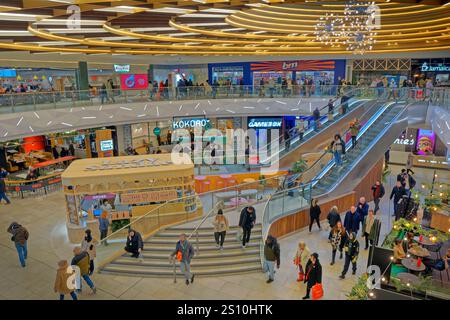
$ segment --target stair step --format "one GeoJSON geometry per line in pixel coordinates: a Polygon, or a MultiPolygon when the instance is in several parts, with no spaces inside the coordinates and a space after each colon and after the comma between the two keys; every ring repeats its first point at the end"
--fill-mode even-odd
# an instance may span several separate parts
{"type": "MultiPolygon", "coordinates": [[[[144,241],[145,246],[146,245],[157,245],[161,244],[174,245],[179,240],[170,238],[164,238],[159,236],[157,237],[153,237],[146,241],[144,241]]],[[[215,244],[216,242],[214,238],[213,234],[210,234],[209,238],[202,237],[201,239],[199,236],[199,241],[200,245],[209,244],[215,244]]],[[[225,243],[230,243],[234,242],[235,243],[237,242],[236,237],[232,237],[230,234],[230,236],[225,238],[225,243]]],[[[260,234],[257,235],[252,233],[251,238],[256,240],[257,239],[262,239],[262,235],[260,234]]],[[[195,237],[194,237],[190,240],[192,244],[196,244],[196,240],[195,237]]]]}
{"type": "MultiPolygon", "coordinates": [[[[168,231],[172,233],[178,232],[178,236],[180,233],[184,233],[188,234],[192,233],[195,229],[194,227],[170,227],[161,231],[161,233],[168,231]]],[[[212,226],[210,227],[203,226],[198,229],[199,233],[210,233],[214,232],[214,228],[212,226]]],[[[229,232],[236,232],[237,230],[241,230],[241,227],[237,226],[232,226],[229,228],[229,232]]],[[[261,224],[256,224],[254,228],[253,227],[252,232],[255,230],[261,230],[261,224]]]]}
{"type": "MultiPolygon", "coordinates": [[[[210,267],[214,267],[226,265],[236,265],[252,263],[256,263],[260,262],[260,257],[258,253],[258,255],[248,256],[243,254],[242,256],[233,258],[214,258],[206,260],[197,260],[197,257],[193,258],[191,266],[194,267],[201,268],[210,267]]],[[[135,258],[129,257],[123,257],[114,261],[111,265],[123,265],[144,266],[150,268],[170,268],[172,265],[168,258],[164,259],[156,260],[150,259],[146,259],[142,262],[135,258]]]]}
{"type": "MultiPolygon", "coordinates": [[[[255,255],[259,255],[259,248],[251,248],[249,247],[245,249],[239,248],[235,249],[231,249],[228,247],[226,247],[221,251],[217,249],[216,251],[205,251],[207,252],[201,250],[199,255],[196,255],[195,259],[198,260],[206,259],[210,259],[229,258],[242,256],[244,254],[250,256],[255,255]]],[[[161,260],[168,259],[171,252],[153,252],[149,253],[144,251],[142,254],[145,259],[156,259],[154,260],[163,259],[161,260]]],[[[128,254],[125,254],[121,257],[128,257],[128,254]]]]}
{"type": "MultiPolygon", "coordinates": [[[[161,231],[151,238],[174,238],[178,239],[180,235],[180,232],[161,231]]],[[[213,229],[209,230],[205,230],[198,232],[199,238],[206,238],[213,237],[214,231],[213,229]]],[[[235,238],[238,231],[238,229],[234,229],[236,230],[228,230],[226,236],[229,237],[233,237],[235,238]]],[[[260,234],[263,230],[259,227],[254,227],[252,230],[252,235],[255,234],[260,234]]],[[[193,237],[195,237],[194,234],[193,237]]]]}
{"type": "MultiPolygon", "coordinates": [[[[99,271],[102,273],[109,274],[124,275],[146,277],[144,276],[155,277],[173,277],[173,268],[168,268],[156,270],[146,268],[142,266],[138,267],[117,265],[116,266],[110,265],[99,271]]],[[[261,263],[253,263],[251,264],[232,267],[229,266],[219,267],[215,269],[199,269],[197,270],[193,267],[191,271],[197,276],[212,276],[228,274],[233,274],[251,272],[261,272],[261,263]]],[[[177,267],[177,278],[181,280],[183,276],[177,267]]]]}
{"type": "MultiPolygon", "coordinates": [[[[152,246],[144,246],[144,252],[153,252],[151,251],[157,252],[155,251],[162,252],[172,252],[175,248],[175,244],[177,243],[172,243],[174,244],[162,245],[160,244],[152,246]]],[[[260,245],[260,240],[258,239],[252,239],[247,245],[247,247],[259,247],[260,245]]],[[[218,249],[213,245],[211,246],[200,246],[200,250],[203,251],[213,251],[218,249]]],[[[241,248],[241,243],[240,245],[237,241],[233,244],[227,245],[226,248],[231,249],[237,249],[241,248]]],[[[195,243],[193,243],[193,244],[195,248],[195,243]]]]}

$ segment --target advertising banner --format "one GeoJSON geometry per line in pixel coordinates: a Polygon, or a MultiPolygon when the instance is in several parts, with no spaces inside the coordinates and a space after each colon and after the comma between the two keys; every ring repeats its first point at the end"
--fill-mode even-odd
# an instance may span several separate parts
{"type": "Polygon", "coordinates": [[[121,194],[121,204],[136,204],[140,203],[159,202],[167,201],[172,200],[177,198],[177,194],[176,190],[171,190],[167,191],[157,191],[145,192],[133,193],[121,194]]]}
{"type": "Polygon", "coordinates": [[[435,133],[431,130],[421,129],[419,129],[418,134],[416,147],[418,156],[419,155],[428,155],[433,154],[435,145],[436,137],[435,133]]]}
{"type": "Polygon", "coordinates": [[[120,78],[121,80],[121,89],[124,90],[143,90],[147,89],[148,85],[148,75],[146,74],[122,74],[120,78]]]}
{"type": "Polygon", "coordinates": [[[331,70],[335,69],[335,60],[298,60],[296,61],[273,61],[259,62],[251,63],[251,70],[254,71],[312,71],[331,70]]]}

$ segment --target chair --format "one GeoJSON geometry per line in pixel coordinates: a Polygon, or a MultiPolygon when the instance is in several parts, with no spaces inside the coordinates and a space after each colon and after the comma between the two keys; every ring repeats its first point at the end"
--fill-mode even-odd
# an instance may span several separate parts
{"type": "MultiPolygon", "coordinates": [[[[436,259],[438,260],[442,259],[442,255],[441,255],[440,251],[444,243],[440,242],[432,245],[424,245],[424,247],[426,247],[430,253],[435,253],[436,255],[436,259]]],[[[448,269],[444,269],[444,270],[436,270],[440,272],[439,273],[441,281],[442,284],[443,282],[442,272],[446,271],[447,275],[447,277],[450,281],[449,271],[448,269]]]]}

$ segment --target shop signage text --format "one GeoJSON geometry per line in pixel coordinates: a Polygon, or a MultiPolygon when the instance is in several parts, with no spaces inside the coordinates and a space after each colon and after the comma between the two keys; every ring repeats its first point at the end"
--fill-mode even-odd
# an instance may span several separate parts
{"type": "Polygon", "coordinates": [[[450,65],[440,63],[436,65],[429,64],[425,62],[422,64],[421,71],[424,72],[441,71],[446,72],[444,71],[449,71],[450,73],[450,65]]]}
{"type": "Polygon", "coordinates": [[[282,119],[280,118],[250,118],[248,122],[248,128],[263,128],[267,129],[276,128],[281,128],[282,126],[282,119]]]}
{"type": "Polygon", "coordinates": [[[174,164],[170,161],[164,161],[160,159],[150,158],[135,160],[128,160],[116,161],[104,160],[102,164],[94,165],[89,166],[84,169],[90,171],[102,170],[121,169],[135,168],[150,167],[156,166],[169,165],[174,164]]]}
{"type": "Polygon", "coordinates": [[[124,72],[125,73],[130,72],[130,66],[129,64],[125,65],[122,65],[114,64],[114,71],[118,73],[120,73],[124,72]]]}
{"type": "Polygon", "coordinates": [[[415,141],[414,139],[403,139],[397,138],[394,142],[394,144],[405,145],[414,145],[415,141]]]}
{"type": "Polygon", "coordinates": [[[200,119],[185,119],[173,121],[173,129],[193,128],[196,127],[205,127],[210,125],[210,119],[202,118],[198,118],[200,119]]]}
{"type": "Polygon", "coordinates": [[[148,192],[130,193],[121,195],[121,204],[134,204],[143,203],[156,202],[169,201],[177,198],[177,194],[176,190],[170,190],[166,191],[156,191],[148,192]]]}

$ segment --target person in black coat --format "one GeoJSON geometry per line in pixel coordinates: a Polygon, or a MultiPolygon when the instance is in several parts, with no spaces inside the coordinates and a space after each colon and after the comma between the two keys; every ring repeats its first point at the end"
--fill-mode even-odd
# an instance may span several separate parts
{"type": "Polygon", "coordinates": [[[402,181],[398,180],[397,181],[395,186],[394,186],[390,195],[390,200],[394,199],[394,212],[393,216],[397,217],[396,218],[395,220],[398,220],[399,216],[398,211],[398,203],[401,198],[407,194],[406,191],[406,190],[402,184],[402,181]]]}
{"type": "Polygon", "coordinates": [[[245,248],[247,243],[251,240],[250,239],[251,231],[255,224],[256,218],[256,213],[254,207],[250,206],[246,206],[241,212],[239,222],[239,226],[241,227],[243,231],[242,242],[242,247],[245,248]]]}
{"type": "Polygon", "coordinates": [[[131,253],[131,257],[138,258],[139,258],[140,254],[143,249],[143,241],[140,233],[132,229],[130,229],[128,235],[126,244],[125,249],[125,251],[131,253]]]}
{"type": "Polygon", "coordinates": [[[322,282],[322,267],[319,261],[317,253],[313,253],[310,258],[306,265],[305,272],[305,277],[304,281],[307,285],[307,289],[306,294],[302,299],[309,299],[310,297],[310,293],[311,289],[314,285],[319,284],[322,282]]]}
{"type": "Polygon", "coordinates": [[[352,232],[357,233],[359,229],[360,220],[361,220],[355,206],[352,206],[349,212],[348,210],[347,212],[344,219],[344,227],[348,233],[352,232]]]}
{"type": "Polygon", "coordinates": [[[52,148],[52,152],[54,159],[58,159],[59,157],[59,153],[56,147],[57,146],[53,146],[52,148]]]}
{"type": "Polygon", "coordinates": [[[320,220],[319,222],[320,218],[321,210],[319,204],[318,206],[318,201],[317,199],[313,199],[311,202],[310,213],[310,217],[309,232],[311,232],[314,221],[316,221],[319,228],[321,231],[320,220]]]}

